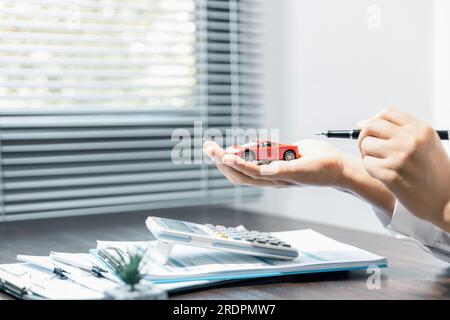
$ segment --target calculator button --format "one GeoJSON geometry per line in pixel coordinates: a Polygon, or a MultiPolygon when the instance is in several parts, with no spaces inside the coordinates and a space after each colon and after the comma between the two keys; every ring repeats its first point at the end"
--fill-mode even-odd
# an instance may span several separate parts
{"type": "Polygon", "coordinates": [[[241,238],[237,236],[233,236],[233,239],[236,240],[241,240],[241,238]]]}
{"type": "Polygon", "coordinates": [[[256,239],[256,242],[262,244],[266,244],[267,242],[267,240],[258,239],[257,241],[256,239]]]}
{"type": "Polygon", "coordinates": [[[218,225],[216,226],[217,230],[223,231],[226,230],[226,227],[222,225],[218,225]]]}
{"type": "Polygon", "coordinates": [[[250,242],[253,242],[255,240],[251,238],[244,238],[243,240],[250,242]]]}
{"type": "Polygon", "coordinates": [[[214,229],[215,228],[214,225],[210,224],[206,224],[205,226],[211,229],[214,229]]]}
{"type": "Polygon", "coordinates": [[[291,245],[286,243],[281,243],[280,245],[284,247],[291,247],[291,245]]]}
{"type": "Polygon", "coordinates": [[[278,246],[280,243],[277,241],[269,241],[268,243],[271,245],[278,246]]]}

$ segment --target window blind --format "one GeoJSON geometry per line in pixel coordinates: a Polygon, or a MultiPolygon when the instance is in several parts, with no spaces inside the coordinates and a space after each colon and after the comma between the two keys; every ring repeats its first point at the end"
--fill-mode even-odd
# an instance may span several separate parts
{"type": "MultiPolygon", "coordinates": [[[[213,166],[203,163],[174,164],[171,160],[171,149],[178,142],[171,139],[174,129],[183,128],[194,134],[193,123],[201,121],[202,129],[258,128],[262,101],[262,74],[264,59],[262,54],[264,5],[261,0],[97,0],[70,0],[62,2],[57,0],[2,0],[0,4],[0,204],[2,221],[71,215],[138,211],[159,208],[227,202],[237,197],[251,197],[259,194],[258,190],[247,187],[233,187],[213,166]]],[[[197,143],[193,148],[194,154],[202,153],[197,143]]]]}

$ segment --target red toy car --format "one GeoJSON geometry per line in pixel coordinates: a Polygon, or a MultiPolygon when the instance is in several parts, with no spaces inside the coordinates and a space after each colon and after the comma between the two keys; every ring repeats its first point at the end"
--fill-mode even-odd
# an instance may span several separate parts
{"type": "Polygon", "coordinates": [[[295,145],[282,144],[280,143],[267,140],[256,140],[240,146],[236,145],[230,147],[225,150],[226,153],[236,155],[242,158],[247,161],[270,161],[283,160],[288,161],[296,159],[300,157],[297,146],[295,145]]]}

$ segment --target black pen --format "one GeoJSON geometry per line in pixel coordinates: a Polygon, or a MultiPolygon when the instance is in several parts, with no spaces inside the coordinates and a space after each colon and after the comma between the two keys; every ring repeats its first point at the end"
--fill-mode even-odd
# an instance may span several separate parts
{"type": "MultiPolygon", "coordinates": [[[[326,132],[318,133],[315,135],[320,135],[325,136],[328,138],[335,138],[354,139],[358,139],[361,130],[357,129],[353,130],[330,130],[326,132]]],[[[436,130],[436,131],[439,136],[441,140],[449,140],[450,132],[450,131],[446,130],[436,130]]]]}

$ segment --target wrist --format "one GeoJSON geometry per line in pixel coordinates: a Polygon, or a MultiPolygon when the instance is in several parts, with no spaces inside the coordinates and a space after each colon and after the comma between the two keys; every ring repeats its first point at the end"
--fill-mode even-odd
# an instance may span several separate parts
{"type": "Polygon", "coordinates": [[[350,192],[354,192],[358,190],[360,185],[359,181],[361,181],[361,176],[363,175],[362,171],[365,171],[362,165],[361,160],[355,157],[350,155],[344,154],[342,157],[342,170],[340,178],[338,182],[338,188],[344,191],[350,192]]]}
{"type": "Polygon", "coordinates": [[[373,207],[389,216],[392,216],[395,206],[396,198],[382,182],[370,176],[363,166],[362,159],[348,155],[342,155],[342,172],[337,189],[343,191],[353,194],[353,195],[366,201],[373,207]]]}

